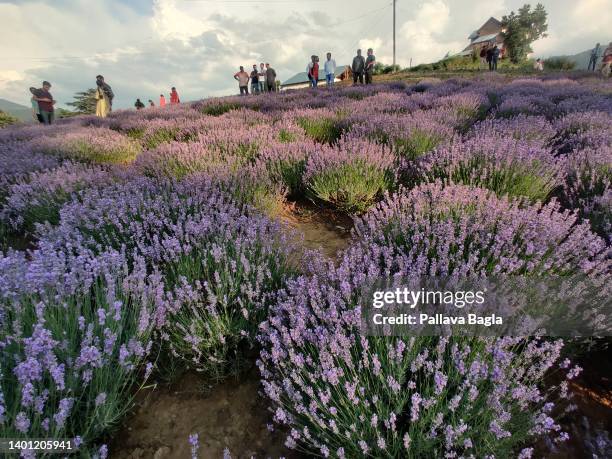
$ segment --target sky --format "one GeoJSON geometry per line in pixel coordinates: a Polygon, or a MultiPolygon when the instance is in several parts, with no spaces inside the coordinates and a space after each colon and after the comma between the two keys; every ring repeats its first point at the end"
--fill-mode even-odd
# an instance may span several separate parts
{"type": "MultiPolygon", "coordinates": [[[[94,86],[96,74],[103,74],[116,93],[115,108],[132,107],[136,98],[157,101],[161,93],[168,94],[172,86],[176,86],[183,101],[237,93],[237,84],[232,77],[240,64],[249,70],[253,63],[270,62],[282,82],[305,68],[311,54],[323,57],[330,50],[338,64],[350,64],[357,48],[374,48],[378,62],[392,63],[392,0],[21,0],[0,0],[0,97],[29,106],[29,86],[40,86],[42,79],[52,82],[52,92],[60,107],[71,100],[74,93],[94,86]]],[[[448,52],[460,52],[468,43],[467,36],[492,16],[499,18],[530,0],[397,0],[397,63],[403,67],[439,60],[448,52]]],[[[543,57],[580,52],[611,40],[612,0],[541,0],[549,14],[549,36],[533,44],[534,56],[543,57]]]]}

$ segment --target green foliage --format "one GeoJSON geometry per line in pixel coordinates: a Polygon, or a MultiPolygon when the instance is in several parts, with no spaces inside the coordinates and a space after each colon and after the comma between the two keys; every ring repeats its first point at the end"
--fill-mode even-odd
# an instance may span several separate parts
{"type": "Polygon", "coordinates": [[[575,69],[576,63],[565,57],[557,57],[555,58],[549,58],[544,60],[544,68],[547,70],[566,70],[566,71],[575,69]]]}
{"type": "Polygon", "coordinates": [[[510,162],[502,166],[496,166],[480,155],[476,155],[470,159],[462,162],[451,169],[442,164],[434,168],[427,174],[429,183],[439,180],[445,183],[463,184],[488,189],[500,196],[524,197],[533,202],[539,201],[546,202],[558,186],[555,171],[547,170],[545,166],[535,161],[530,164],[515,162],[510,162]]]}
{"type": "Polygon", "coordinates": [[[58,108],[56,109],[55,110],[55,114],[59,119],[69,118],[80,115],[81,113],[64,109],[65,108],[58,108]]]}
{"type": "Polygon", "coordinates": [[[342,211],[350,213],[362,213],[368,209],[384,191],[390,189],[392,182],[389,172],[362,160],[355,161],[324,170],[313,176],[308,180],[307,187],[308,194],[313,198],[317,198],[330,204],[342,211]]]}
{"type": "Polygon", "coordinates": [[[504,45],[508,52],[508,56],[513,63],[518,63],[526,60],[528,54],[532,52],[531,44],[540,38],[547,36],[546,32],[548,28],[547,19],[547,13],[543,5],[538,3],[533,11],[530,4],[526,4],[520,8],[516,14],[513,10],[509,15],[502,17],[502,24],[504,45]]]}
{"type": "Polygon", "coordinates": [[[432,132],[426,132],[419,130],[414,130],[409,137],[395,139],[393,143],[393,148],[396,154],[409,160],[413,160],[438,146],[443,139],[443,135],[437,135],[432,132]]]}
{"type": "Polygon", "coordinates": [[[390,146],[396,156],[410,160],[414,160],[422,155],[438,146],[444,138],[443,134],[438,134],[434,132],[427,132],[419,129],[415,129],[403,137],[391,138],[386,132],[380,131],[373,133],[370,138],[375,141],[390,146]]]}
{"type": "Polygon", "coordinates": [[[57,225],[59,222],[61,206],[70,200],[70,193],[60,188],[51,191],[47,193],[42,193],[37,196],[36,203],[25,207],[22,214],[23,220],[23,230],[30,234],[34,232],[37,223],[41,223],[48,222],[53,225],[57,225]]]}
{"type": "Polygon", "coordinates": [[[297,138],[296,134],[289,131],[285,129],[281,129],[278,136],[278,140],[283,143],[289,143],[294,142],[297,138]]]}
{"type": "Polygon", "coordinates": [[[278,160],[267,161],[266,167],[272,181],[286,187],[290,195],[297,196],[301,195],[303,190],[303,175],[305,170],[306,162],[305,160],[276,159],[278,160]]]}
{"type": "Polygon", "coordinates": [[[331,144],[339,140],[343,132],[343,128],[341,127],[338,119],[334,118],[301,118],[297,120],[298,124],[302,127],[307,135],[317,142],[331,144]]]}
{"type": "Polygon", "coordinates": [[[376,75],[387,74],[388,74],[401,71],[401,67],[398,65],[392,66],[394,65],[386,65],[380,62],[376,62],[373,73],[376,75]]]}
{"type": "Polygon", "coordinates": [[[145,147],[149,149],[153,149],[164,143],[175,141],[183,141],[183,139],[179,137],[180,130],[177,128],[161,128],[156,130],[146,131],[142,134],[141,139],[145,147]]]}
{"type": "Polygon", "coordinates": [[[73,112],[75,114],[96,114],[96,89],[90,88],[85,91],[77,92],[74,97],[74,101],[66,104],[67,105],[76,108],[73,112]]]}
{"type": "Polygon", "coordinates": [[[111,148],[105,148],[94,145],[85,139],[81,139],[70,142],[67,146],[66,151],[63,152],[66,157],[80,161],[96,164],[128,164],[134,161],[136,157],[140,152],[140,146],[134,142],[126,139],[123,145],[111,148]]]}
{"type": "Polygon", "coordinates": [[[204,114],[212,116],[219,116],[232,110],[240,108],[239,104],[231,103],[216,103],[207,105],[200,110],[204,114]]]}
{"type": "Polygon", "coordinates": [[[0,110],[0,128],[2,128],[16,123],[20,121],[19,120],[11,115],[0,110]]]}
{"type": "Polygon", "coordinates": [[[421,72],[432,71],[433,69],[433,65],[431,64],[420,64],[408,69],[412,72],[421,72]]]}

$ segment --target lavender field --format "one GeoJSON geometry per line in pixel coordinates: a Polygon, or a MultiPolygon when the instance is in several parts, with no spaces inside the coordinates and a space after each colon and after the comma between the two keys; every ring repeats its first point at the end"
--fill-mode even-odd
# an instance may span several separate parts
{"type": "MultiPolygon", "coordinates": [[[[533,337],[373,337],[360,334],[360,306],[367,282],[389,276],[585,275],[612,286],[612,82],[578,75],[570,77],[510,78],[492,75],[477,79],[425,80],[413,85],[400,81],[368,86],[211,99],[171,107],[115,112],[105,119],[83,116],[61,121],[51,127],[18,125],[0,130],[0,432],[2,438],[69,438],[79,446],[82,457],[121,457],[113,446],[126,430],[139,391],[195,372],[212,385],[254,372],[270,426],[288,457],[381,458],[530,458],[561,454],[566,443],[574,443],[585,457],[610,457],[612,398],[607,400],[607,419],[590,419],[598,428],[585,435],[571,430],[567,421],[578,415],[572,387],[591,355],[606,355],[606,340],[571,341],[533,337]],[[342,250],[305,242],[299,227],[287,223],[299,209],[319,210],[351,222],[352,231],[342,250]]],[[[209,457],[205,432],[180,440],[193,457],[209,457]]],[[[250,457],[250,445],[245,445],[231,457],[250,457]]],[[[31,451],[23,451],[23,457],[39,457],[31,451]]]]}

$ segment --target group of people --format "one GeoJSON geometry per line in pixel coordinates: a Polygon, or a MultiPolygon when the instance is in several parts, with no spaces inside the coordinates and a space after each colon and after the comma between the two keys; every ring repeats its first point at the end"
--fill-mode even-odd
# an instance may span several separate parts
{"type": "MultiPolygon", "coordinates": [[[[179,95],[175,87],[172,86],[170,96],[170,104],[173,105],[180,104],[180,100],[179,95]]],[[[141,109],[145,108],[145,105],[138,97],[134,105],[137,110],[141,110],[141,109]]],[[[160,94],[159,99],[159,107],[166,107],[166,99],[164,94],[160,94]]],[[[148,100],[149,107],[154,107],[156,106],[152,99],[148,100]]]]}
{"type": "Polygon", "coordinates": [[[487,64],[490,71],[496,71],[498,62],[502,54],[501,50],[496,44],[492,46],[490,45],[484,45],[480,50],[479,54],[480,58],[481,68],[486,68],[487,64]]]}
{"type": "MultiPolygon", "coordinates": [[[[607,48],[603,51],[600,70],[603,75],[608,76],[610,75],[612,64],[612,42],[610,42],[607,48]]],[[[595,47],[591,52],[588,66],[588,70],[593,72],[596,70],[598,61],[600,56],[601,48],[600,43],[597,43],[595,47]]]]}
{"type": "MultiPolygon", "coordinates": [[[[51,83],[43,80],[41,88],[30,87],[31,96],[32,111],[34,119],[45,125],[49,125],[54,122],[55,112],[54,106],[56,101],[50,93],[51,83]]],[[[112,105],[114,94],[110,85],[106,83],[102,75],[96,75],[96,87],[94,96],[96,103],[96,116],[105,118],[112,109],[112,105]]]]}
{"type": "MultiPolygon", "coordinates": [[[[277,90],[276,71],[271,67],[269,63],[260,63],[258,68],[257,64],[253,64],[251,72],[247,73],[242,65],[239,67],[239,71],[233,75],[234,79],[238,82],[240,94],[245,96],[249,94],[249,83],[250,85],[250,93],[253,94],[264,92],[273,92],[277,90]]],[[[367,52],[367,58],[363,57],[360,48],[357,53],[352,62],[351,70],[353,74],[353,84],[364,83],[364,75],[365,77],[365,84],[372,84],[374,69],[376,62],[372,47],[367,52]]],[[[312,55],[306,67],[306,71],[310,87],[317,88],[320,77],[320,72],[319,57],[316,55],[312,55]]],[[[333,87],[336,76],[337,65],[330,52],[328,52],[323,67],[327,88],[333,87]]]]}
{"type": "Polygon", "coordinates": [[[256,64],[253,64],[250,74],[245,71],[243,66],[239,66],[239,71],[234,74],[234,79],[238,81],[239,87],[240,95],[249,95],[249,83],[251,85],[251,94],[276,91],[276,73],[269,63],[260,63],[259,69],[256,64]]]}
{"type": "Polygon", "coordinates": [[[365,77],[365,84],[372,84],[374,69],[376,62],[372,47],[367,50],[367,57],[363,58],[361,49],[357,49],[357,53],[352,62],[351,69],[353,76],[353,85],[356,85],[358,81],[360,84],[364,84],[364,75],[365,77]]]}
{"type": "MultiPolygon", "coordinates": [[[[365,84],[371,84],[373,80],[374,67],[376,62],[372,47],[367,50],[367,58],[363,58],[361,49],[357,49],[357,54],[354,58],[351,66],[351,70],[353,75],[353,85],[359,83],[363,84],[365,75],[365,84]]],[[[336,70],[337,66],[335,61],[332,57],[331,52],[327,52],[323,70],[324,71],[326,84],[328,88],[333,87],[336,75],[336,70]]],[[[306,68],[307,75],[311,88],[317,88],[319,79],[319,57],[312,54],[311,59],[306,68]]]]}

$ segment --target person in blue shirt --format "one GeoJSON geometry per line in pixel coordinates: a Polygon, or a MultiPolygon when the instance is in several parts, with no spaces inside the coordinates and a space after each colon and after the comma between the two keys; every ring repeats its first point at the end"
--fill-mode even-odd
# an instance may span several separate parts
{"type": "Polygon", "coordinates": [[[336,63],[329,51],[326,56],[327,58],[324,64],[324,70],[326,78],[326,83],[328,88],[334,87],[333,86],[335,78],[336,63]]]}

